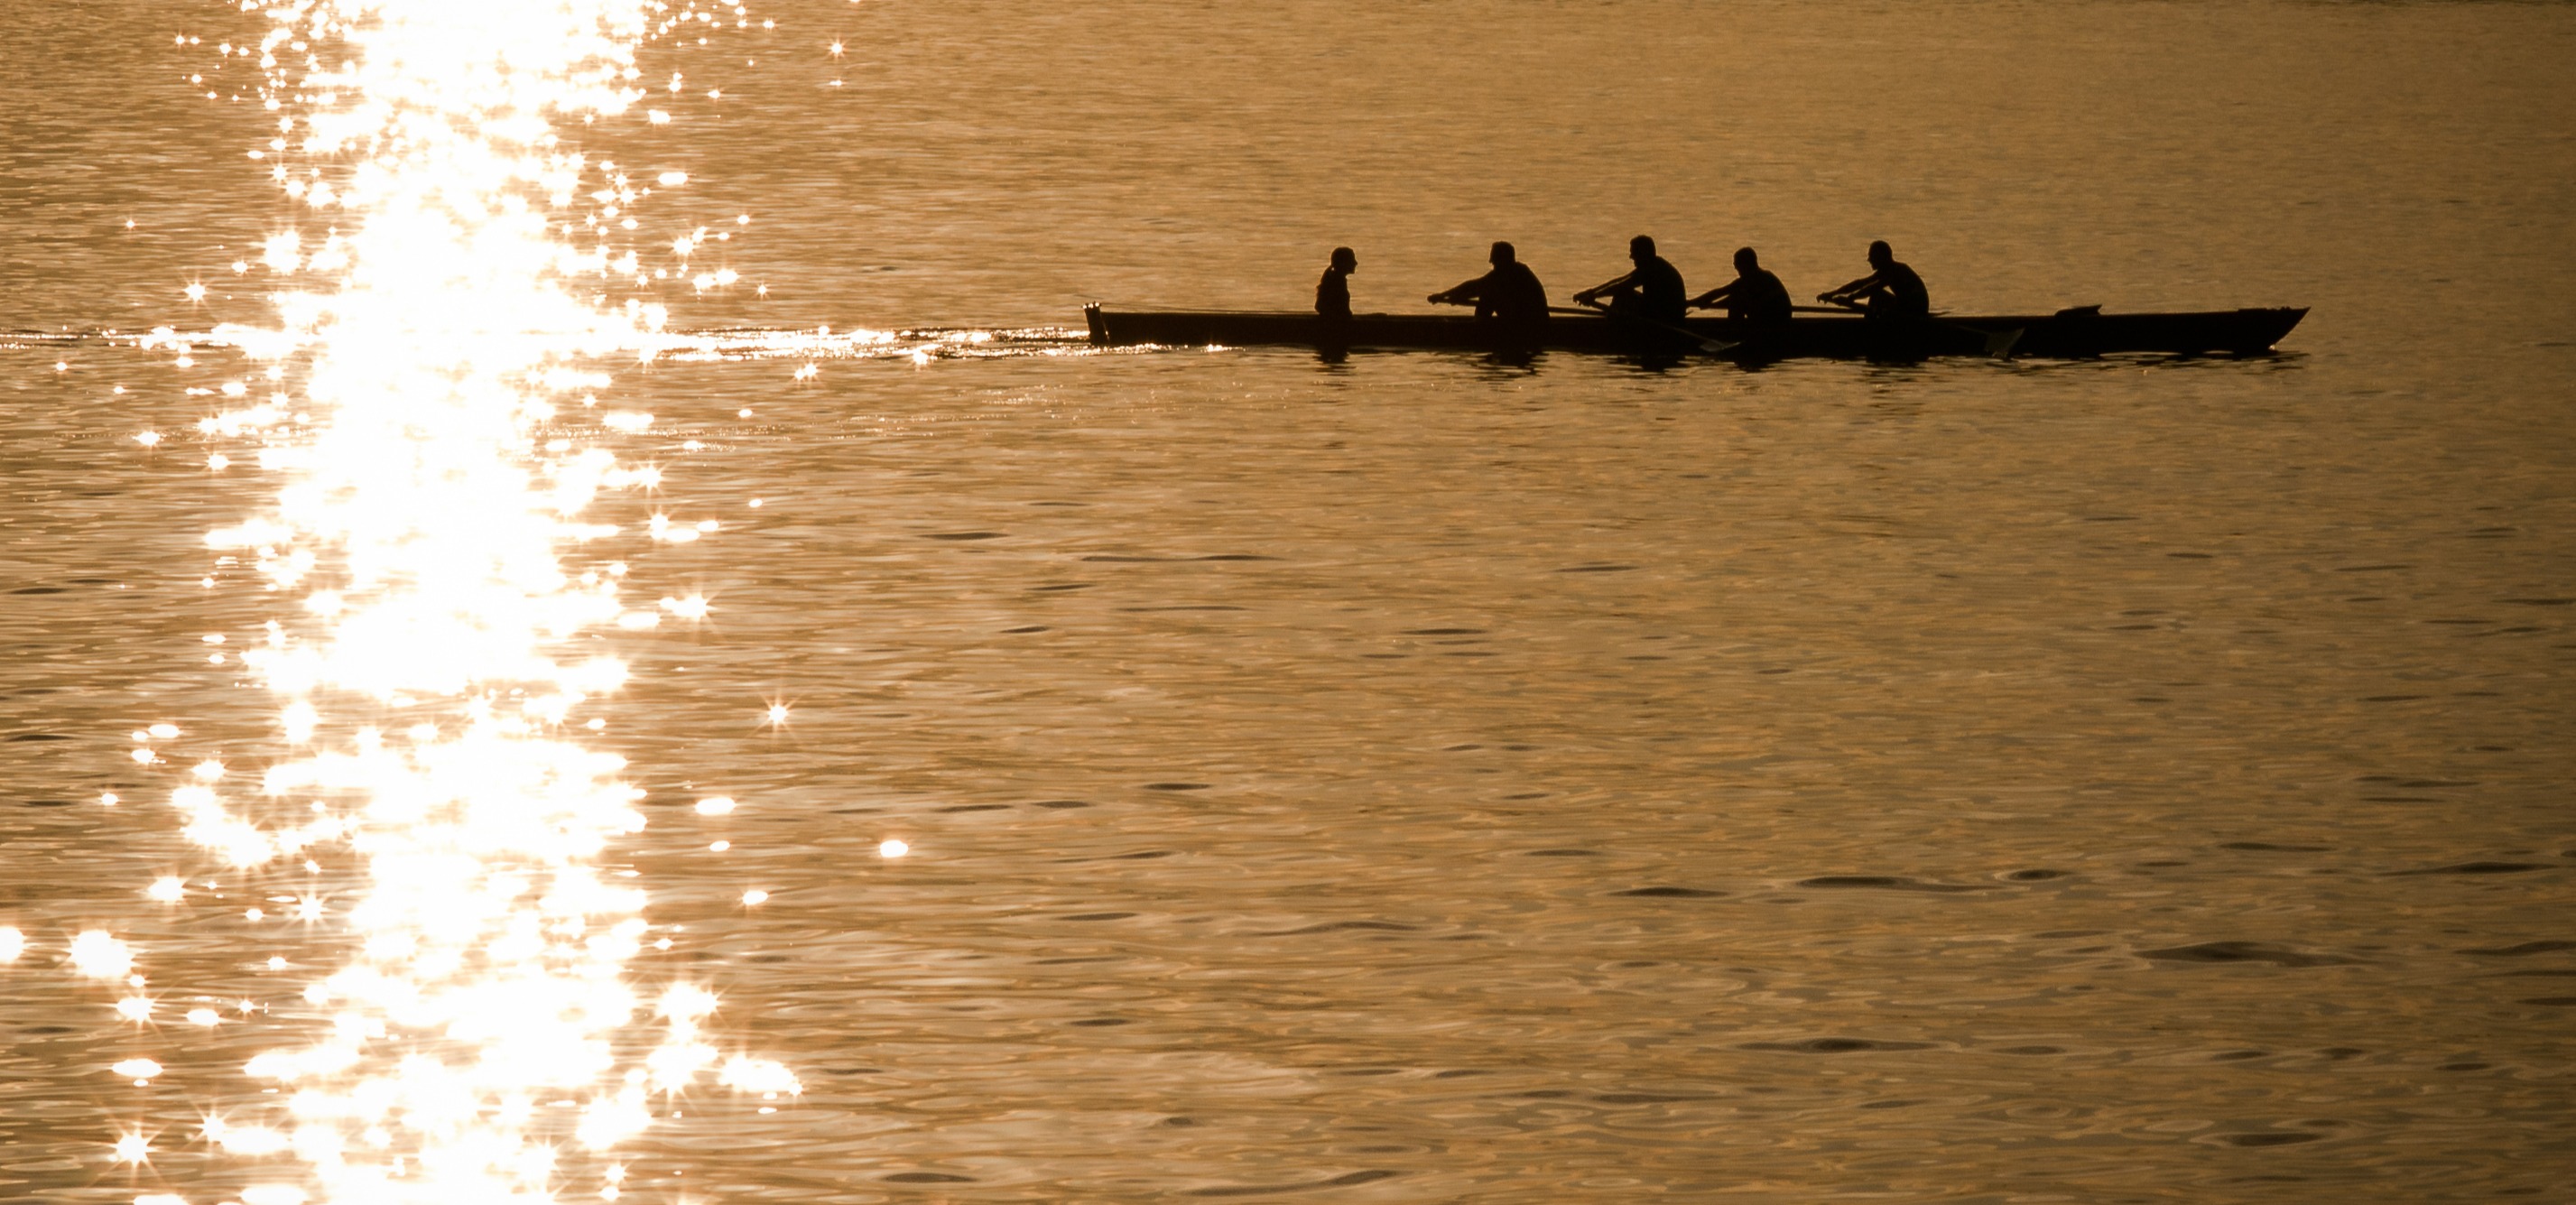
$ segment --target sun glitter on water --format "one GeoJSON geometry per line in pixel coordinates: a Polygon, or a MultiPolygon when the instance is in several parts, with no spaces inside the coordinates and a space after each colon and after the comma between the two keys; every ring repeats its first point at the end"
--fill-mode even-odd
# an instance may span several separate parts
{"type": "MultiPolygon", "coordinates": [[[[559,138],[557,124],[619,118],[645,97],[635,51],[650,38],[714,10],[639,0],[243,0],[275,22],[260,45],[220,49],[260,63],[277,135],[250,152],[315,225],[270,236],[257,262],[281,281],[279,329],[231,334],[267,371],[222,393],[249,404],[205,423],[208,433],[261,440],[258,463],[286,481],[270,511],[208,537],[301,607],[268,623],[249,648],[210,634],[214,664],[235,656],[279,697],[278,746],[253,775],[211,759],[171,770],[187,836],[254,883],[342,849],[365,865],[364,887],[347,899],[264,890],[288,918],[350,941],[355,953],[304,988],[311,1040],[259,1053],[244,1070],[277,1104],[207,1117],[202,1138],[261,1169],[244,1205],[545,1201],[566,1193],[616,1200],[628,1173],[604,1154],[703,1082],[773,1099],[802,1087],[779,1063],[718,1053],[703,1029],[718,1000],[701,986],[670,984],[649,1002],[625,972],[650,935],[643,893],[599,868],[608,845],[644,826],[618,758],[568,738],[599,721],[579,714],[625,679],[619,661],[575,653],[583,632],[705,616],[703,598],[630,609],[619,600],[622,563],[568,571],[565,558],[618,533],[582,516],[602,491],[654,484],[659,472],[539,431],[569,400],[590,406],[611,381],[589,364],[652,359],[664,313],[638,298],[607,306],[609,291],[649,280],[638,253],[620,246],[649,178],[586,158],[559,138]]],[[[134,948],[103,930],[71,943],[76,971],[132,990],[115,1008],[137,1025],[153,1018],[134,948]]],[[[688,273],[698,230],[669,244],[679,267],[649,271],[703,290],[732,284],[731,272],[688,273]]],[[[714,529],[656,514],[643,535],[677,543],[714,529]]],[[[168,765],[155,746],[179,735],[167,725],[136,733],[139,766],[168,765]]],[[[148,1163],[152,1136],[134,1130],[112,1137],[119,1161],[148,1163]]],[[[144,891],[164,905],[187,900],[189,881],[173,874],[144,891]]],[[[151,1059],[114,1068],[141,1084],[164,1072],[151,1059]]],[[[0,929],[0,962],[17,957],[24,936],[0,929]]],[[[642,430],[651,418],[611,412],[608,427],[642,430]]],[[[193,1009],[191,1026],[227,1024],[216,1009],[193,1009]]],[[[674,168],[648,177],[661,188],[687,185],[674,168]]]]}

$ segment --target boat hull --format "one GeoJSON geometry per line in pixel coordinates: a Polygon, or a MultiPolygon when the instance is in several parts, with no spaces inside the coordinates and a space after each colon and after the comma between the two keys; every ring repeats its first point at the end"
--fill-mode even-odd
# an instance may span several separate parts
{"type": "Polygon", "coordinates": [[[1857,316],[1802,316],[1778,323],[1735,322],[1720,318],[1689,318],[1677,328],[1603,316],[1558,316],[1533,333],[1455,314],[1358,315],[1332,323],[1308,312],[1125,311],[1094,305],[1085,310],[1091,341],[1104,346],[1159,345],[1302,346],[1331,351],[1360,350],[1570,351],[1626,355],[1714,355],[1757,361],[1802,358],[1913,360],[1942,356],[2007,354],[2018,357],[2085,358],[2115,353],[2266,354],[2304,318],[2305,308],[2261,308],[2185,313],[2105,314],[2090,308],[2045,315],[1944,316],[1924,322],[1880,322],[1857,316]]]}

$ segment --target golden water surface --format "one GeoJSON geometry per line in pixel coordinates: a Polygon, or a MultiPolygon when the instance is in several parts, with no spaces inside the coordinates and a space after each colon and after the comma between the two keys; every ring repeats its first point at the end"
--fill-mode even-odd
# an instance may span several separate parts
{"type": "MultiPolygon", "coordinates": [[[[693,82],[683,121],[581,131],[598,153],[693,177],[640,209],[647,230],[728,223],[729,288],[665,287],[675,329],[750,328],[617,373],[609,401],[657,416],[642,434],[560,423],[664,470],[659,495],[601,502],[603,522],[719,519],[697,543],[618,545],[632,597],[703,596],[705,620],[584,635],[634,668],[589,744],[625,756],[651,825],[610,852],[672,939],[629,973],[718,991],[718,1044],[787,1062],[805,1089],[769,1113],[709,1090],[625,1146],[629,1201],[1141,1201],[1295,1194],[1319,1201],[2478,1201],[2563,1198],[2576,1137],[2576,818],[2569,812],[2576,586],[2576,294],[2563,255],[2576,241],[2576,10],[2540,5],[1541,2],[1028,5],[778,0],[643,53],[693,82]],[[1703,289],[1748,241],[1802,298],[1859,273],[1866,240],[1887,237],[1952,309],[2315,307],[2275,359],[1737,366],[1189,349],[1090,352],[1074,327],[1080,303],[1301,308],[1332,245],[1356,247],[1360,310],[1413,310],[1509,237],[1559,296],[1614,274],[1644,231],[1703,289]]],[[[206,1114],[259,1103],[242,1064],[315,1020],[298,993],[351,939],[251,907],[307,875],[233,874],[186,841],[128,731],[175,722],[171,760],[279,761],[270,698],[200,642],[280,615],[279,598],[203,544],[277,490],[252,463],[211,472],[193,425],[240,353],[202,340],[191,369],[104,332],[266,321],[265,292],[232,270],[284,212],[246,148],[267,135],[209,49],[261,24],[227,7],[125,1],[31,7],[1,85],[0,916],[29,946],[0,972],[0,1199],[221,1201],[249,1175],[197,1135],[206,1114]],[[135,944],[166,1015],[139,1026],[61,964],[68,935],[96,927],[135,944]],[[256,1007],[212,1029],[175,1020],[199,1000],[256,1007]],[[142,1055],[168,1068],[143,1088],[107,1067],[142,1055]],[[110,1150],[134,1128],[157,1136],[143,1166],[110,1150]],[[192,884],[179,905],[141,894],[165,874],[192,884]]]]}

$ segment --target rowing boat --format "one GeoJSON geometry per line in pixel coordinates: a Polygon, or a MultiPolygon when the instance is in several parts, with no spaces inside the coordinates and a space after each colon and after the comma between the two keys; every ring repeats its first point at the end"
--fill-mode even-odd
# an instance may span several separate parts
{"type": "Polygon", "coordinates": [[[1872,320],[1858,315],[1796,316],[1782,322],[1738,322],[1716,317],[1685,319],[1679,327],[1592,315],[1553,317],[1541,329],[1509,328],[1461,314],[1365,314],[1334,321],[1296,312],[1114,310],[1097,303],[1084,307],[1090,340],[1104,346],[1148,345],[1300,346],[1331,350],[1569,351],[1650,356],[1703,353],[1750,361],[1810,358],[1913,360],[1942,356],[2007,354],[2018,357],[2083,358],[2120,353],[2267,355],[2306,315],[2306,308],[2256,308],[2203,312],[2107,314],[2090,305],[2042,315],[1941,316],[1918,322],[1872,320]]]}

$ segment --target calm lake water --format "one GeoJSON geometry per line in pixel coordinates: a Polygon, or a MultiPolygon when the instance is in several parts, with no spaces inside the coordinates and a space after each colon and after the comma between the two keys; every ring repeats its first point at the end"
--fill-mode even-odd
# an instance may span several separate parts
{"type": "MultiPolygon", "coordinates": [[[[616,400],[659,416],[646,436],[565,428],[665,467],[659,506],[724,528],[691,546],[622,546],[636,597],[705,591],[708,623],[597,637],[639,671],[593,744],[626,756],[654,826],[616,853],[676,939],[635,973],[715,985],[725,1043],[790,1062],[807,1091],[774,1114],[711,1096],[631,1145],[629,1201],[1141,1201],[1299,1193],[1318,1201],[2478,1201],[2564,1198],[2576,1136],[2576,758],[2576,398],[2576,8],[2542,4],[1473,2],[1039,5],[768,0],[748,25],[655,45],[645,77],[687,76],[672,125],[601,128],[594,153],[694,178],[644,205],[645,230],[717,227],[739,286],[670,299],[677,328],[758,328],[616,381],[616,400]],[[1414,310],[1509,237],[1558,296],[1615,274],[1643,231],[1702,289],[1748,241],[1802,298],[1861,273],[1864,243],[1889,238],[1948,309],[2315,307],[2270,360],[1641,366],[1616,360],[1085,349],[1080,303],[1301,308],[1332,245],[1357,248],[1359,309],[1414,310]],[[789,332],[823,327],[924,333],[881,345],[789,332]]],[[[192,425],[239,353],[205,344],[189,370],[102,332],[271,320],[243,258],[289,211],[244,152],[269,128],[214,49],[263,25],[227,6],[100,0],[28,9],[1,86],[0,401],[0,917],[31,943],[0,975],[0,1199],[220,1201],[244,1173],[195,1137],[200,1117],[259,1100],[240,1064],[312,1016],[296,994],[343,951],[332,929],[242,918],[286,877],[227,877],[190,844],[126,733],[173,721],[172,757],[273,761],[273,700],[199,642],[277,615],[278,599],[203,547],[280,484],[246,464],[211,473],[192,425]],[[133,939],[167,1008],[242,1000],[268,1009],[215,1029],[128,1024],[58,963],[64,935],[100,925],[133,939]],[[134,1126],[160,1135],[148,1171],[117,1164],[107,1144],[134,1126]],[[223,883],[170,907],[138,894],[164,873],[223,883]],[[144,1089],[105,1069],[140,1054],[170,1069],[144,1089]]]]}

